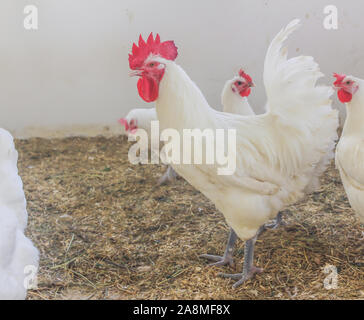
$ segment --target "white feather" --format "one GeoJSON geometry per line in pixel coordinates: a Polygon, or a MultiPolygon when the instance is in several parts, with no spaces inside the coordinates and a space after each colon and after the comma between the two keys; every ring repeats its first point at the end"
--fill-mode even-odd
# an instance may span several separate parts
{"type": "Polygon", "coordinates": [[[15,149],[12,136],[6,131],[0,128],[0,174],[1,178],[0,185],[0,299],[25,299],[27,291],[24,285],[24,280],[27,275],[23,269],[27,266],[33,266],[38,270],[38,251],[31,242],[24,234],[28,217],[26,207],[26,202],[22,182],[18,174],[17,163],[17,159],[18,155],[15,149]]]}
{"type": "Polygon", "coordinates": [[[215,203],[217,207],[224,215],[228,223],[243,240],[253,237],[260,226],[274,217],[283,208],[301,198],[310,182],[317,166],[323,156],[334,143],[338,124],[337,112],[332,109],[330,97],[332,90],[325,86],[316,86],[316,81],[321,75],[317,65],[311,57],[298,57],[287,60],[285,53],[281,49],[282,43],[298,25],[298,20],[292,22],[275,37],[267,53],[265,64],[264,78],[268,99],[268,112],[262,115],[250,116],[242,116],[229,113],[218,112],[211,108],[201,92],[184,71],[174,62],[160,58],[152,58],[166,65],[165,73],[160,85],[156,108],[161,128],[175,128],[182,134],[183,128],[220,128],[224,129],[237,128],[237,167],[234,175],[228,176],[217,175],[216,165],[173,165],[174,170],[215,203]]]}
{"type": "Polygon", "coordinates": [[[336,149],[336,165],[339,170],[342,181],[351,206],[354,210],[363,224],[364,222],[364,127],[363,123],[364,115],[364,81],[360,79],[349,76],[344,79],[344,83],[348,78],[355,81],[359,86],[358,91],[354,94],[351,102],[347,103],[347,115],[341,137],[336,149]]]}
{"type": "Polygon", "coordinates": [[[138,128],[145,130],[148,134],[149,138],[151,134],[151,121],[153,121],[158,120],[155,108],[135,108],[131,110],[130,110],[126,116],[125,118],[129,123],[131,119],[137,120],[137,124],[138,128]]]}

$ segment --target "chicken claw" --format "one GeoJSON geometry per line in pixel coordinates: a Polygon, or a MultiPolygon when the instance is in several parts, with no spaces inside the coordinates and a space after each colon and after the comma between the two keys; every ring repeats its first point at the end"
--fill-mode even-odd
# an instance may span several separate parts
{"type": "Polygon", "coordinates": [[[165,184],[169,182],[173,182],[177,177],[178,175],[171,166],[168,166],[167,170],[166,171],[163,175],[158,181],[157,185],[159,186],[165,184]]]}
{"type": "Polygon", "coordinates": [[[208,259],[206,260],[217,261],[209,264],[207,265],[210,266],[221,266],[228,265],[231,267],[235,266],[234,265],[234,261],[232,255],[233,254],[221,256],[217,255],[203,254],[199,256],[202,258],[208,259]]]}
{"type": "Polygon", "coordinates": [[[234,280],[238,280],[232,287],[235,289],[246,281],[252,278],[257,273],[262,273],[263,271],[263,269],[262,268],[258,268],[254,266],[253,265],[249,271],[250,272],[233,274],[219,273],[218,275],[225,278],[230,278],[234,280]]]}
{"type": "MultiPolygon", "coordinates": [[[[208,266],[221,266],[228,265],[232,268],[235,264],[233,258],[233,249],[237,238],[236,234],[231,227],[228,239],[226,248],[223,256],[206,254],[203,254],[198,257],[203,258],[215,262],[208,264],[208,266]]],[[[277,216],[271,223],[267,223],[258,231],[257,236],[265,230],[270,229],[275,229],[281,226],[286,225],[282,218],[282,212],[278,212],[277,216]]]]}
{"type": "Polygon", "coordinates": [[[253,238],[248,240],[245,242],[244,255],[243,272],[236,274],[230,274],[220,273],[219,276],[226,278],[230,278],[238,280],[233,286],[233,288],[236,288],[242,284],[246,281],[250,279],[257,273],[263,272],[263,269],[254,266],[253,263],[254,253],[254,249],[255,243],[259,235],[267,229],[264,225],[258,229],[257,234],[253,238]]]}
{"type": "Polygon", "coordinates": [[[268,223],[264,224],[265,229],[272,229],[272,230],[276,229],[281,226],[285,226],[287,224],[283,221],[282,216],[282,212],[279,212],[276,217],[273,221],[272,223],[268,223]]]}
{"type": "Polygon", "coordinates": [[[230,265],[232,268],[234,265],[233,254],[233,250],[235,242],[237,238],[237,236],[235,232],[234,232],[232,228],[230,228],[230,231],[226,249],[223,256],[204,254],[200,255],[201,258],[204,258],[213,261],[217,261],[215,262],[211,263],[207,266],[219,266],[230,265]]]}

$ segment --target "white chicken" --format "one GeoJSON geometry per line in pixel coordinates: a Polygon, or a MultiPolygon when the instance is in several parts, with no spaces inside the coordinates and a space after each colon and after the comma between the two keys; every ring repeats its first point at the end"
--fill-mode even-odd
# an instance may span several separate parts
{"type": "MultiPolygon", "coordinates": [[[[129,135],[138,134],[138,129],[141,129],[145,130],[149,137],[148,144],[148,150],[151,146],[150,136],[151,138],[151,121],[155,121],[158,120],[155,108],[134,108],[127,114],[125,118],[119,119],[119,123],[123,125],[125,129],[125,132],[129,135]]],[[[168,165],[166,171],[158,181],[157,185],[162,185],[169,182],[173,182],[178,176],[171,166],[168,165]]],[[[141,146],[141,148],[147,148],[147,146],[141,146]]]]}
{"type": "MultiPolygon", "coordinates": [[[[252,78],[241,69],[240,68],[239,75],[230,80],[227,81],[224,87],[222,94],[223,111],[243,115],[250,115],[255,114],[248,100],[253,84],[252,78]]],[[[319,178],[326,169],[328,165],[334,157],[334,139],[331,144],[329,144],[327,151],[322,157],[318,164],[317,164],[310,181],[305,189],[305,193],[308,194],[318,189],[319,185],[319,178]]],[[[232,254],[235,242],[237,237],[233,230],[230,229],[229,237],[227,243],[225,251],[223,256],[204,254],[199,256],[215,262],[208,265],[212,266],[220,266],[228,264],[233,267],[234,262],[232,254]]],[[[279,212],[276,219],[271,223],[264,224],[265,229],[274,229],[283,224],[282,213],[279,212]]]]}
{"type": "Polygon", "coordinates": [[[347,109],[347,115],[343,129],[343,131],[336,149],[336,165],[340,173],[344,188],[348,197],[351,206],[358,216],[362,224],[364,224],[364,123],[364,81],[356,77],[336,74],[334,74],[336,78],[334,85],[338,92],[338,97],[341,102],[346,103],[347,109]]]}
{"type": "MultiPolygon", "coordinates": [[[[250,93],[250,87],[254,86],[251,77],[240,70],[239,75],[227,81],[224,86],[222,92],[221,99],[223,107],[223,111],[233,113],[244,115],[251,115],[255,114],[249,104],[247,98],[250,93]]],[[[119,123],[124,126],[126,134],[137,134],[138,129],[140,128],[146,131],[149,137],[151,137],[151,121],[154,121],[158,120],[156,110],[155,108],[134,108],[128,112],[125,118],[119,119],[119,123]]],[[[174,181],[178,175],[171,166],[168,166],[164,175],[158,180],[158,185],[174,181]]],[[[152,142],[148,141],[149,150],[152,142]]]]}
{"type": "Polygon", "coordinates": [[[28,279],[34,281],[38,267],[38,251],[31,242],[24,234],[28,217],[26,207],[26,202],[21,179],[18,174],[17,163],[17,159],[18,155],[15,149],[12,136],[6,131],[0,128],[0,172],[1,176],[0,187],[0,299],[26,299],[28,279]]]}
{"type": "Polygon", "coordinates": [[[251,77],[247,74],[241,69],[239,71],[239,75],[227,81],[224,86],[221,96],[221,100],[223,107],[223,111],[225,112],[243,115],[255,115],[255,113],[250,105],[248,101],[248,97],[251,93],[251,89],[254,85],[251,77]]]}
{"type": "MultiPolygon", "coordinates": [[[[222,91],[221,99],[223,107],[223,111],[233,113],[244,115],[251,115],[255,114],[249,104],[247,98],[250,93],[250,88],[253,84],[251,77],[240,70],[239,75],[231,79],[226,82],[222,91]]],[[[138,129],[144,129],[150,138],[151,136],[151,121],[155,121],[158,120],[156,110],[155,108],[134,108],[128,112],[125,118],[119,119],[119,123],[124,126],[125,131],[127,135],[137,134],[138,129]]],[[[174,181],[177,176],[178,176],[171,166],[168,166],[166,171],[163,176],[158,180],[158,185],[174,181]]],[[[149,139],[148,144],[148,149],[150,149],[151,143],[149,139]]]]}
{"type": "MultiPolygon", "coordinates": [[[[221,95],[221,100],[223,107],[223,111],[226,112],[243,115],[243,116],[256,115],[249,103],[248,98],[251,92],[251,87],[255,86],[251,77],[240,68],[238,75],[226,82],[221,95]]],[[[201,258],[204,258],[215,262],[209,264],[209,266],[221,266],[229,264],[230,266],[234,266],[233,252],[234,246],[237,239],[237,236],[232,228],[230,228],[229,235],[225,251],[223,256],[207,254],[200,255],[201,258]]],[[[279,211],[276,219],[272,223],[268,223],[263,226],[267,229],[274,229],[283,224],[282,215],[279,211]]]]}
{"type": "Polygon", "coordinates": [[[244,116],[228,113],[219,112],[209,106],[203,95],[196,85],[174,61],[177,56],[177,49],[172,41],[161,42],[158,34],[154,40],[152,33],[145,42],[140,36],[138,47],[134,44],[129,59],[129,64],[135,75],[139,76],[138,85],[139,95],[147,102],[156,101],[156,108],[161,129],[172,128],[176,130],[183,136],[183,129],[236,129],[236,169],[232,175],[217,175],[217,165],[197,164],[172,164],[173,168],[192,185],[210,199],[223,214],[228,224],[242,240],[246,240],[243,273],[235,275],[223,275],[239,280],[234,284],[234,288],[262,270],[253,266],[254,245],[263,225],[276,216],[281,209],[301,198],[321,158],[336,138],[338,119],[337,111],[332,109],[330,97],[333,90],[326,86],[316,86],[316,82],[322,75],[312,57],[299,56],[287,60],[286,49],[282,49],[282,43],[299,25],[299,20],[294,20],[274,38],[268,50],[264,65],[264,80],[268,101],[268,111],[261,115],[244,116]]]}

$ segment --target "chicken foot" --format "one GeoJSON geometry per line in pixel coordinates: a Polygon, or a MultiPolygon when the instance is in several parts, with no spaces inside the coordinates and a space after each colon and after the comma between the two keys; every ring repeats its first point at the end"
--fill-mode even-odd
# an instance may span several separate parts
{"type": "MultiPolygon", "coordinates": [[[[229,235],[225,251],[223,256],[207,254],[203,254],[199,257],[204,258],[214,262],[209,264],[208,266],[221,266],[228,265],[232,267],[235,265],[233,258],[233,251],[237,236],[233,229],[231,227],[230,230],[229,235]]],[[[273,221],[272,223],[267,223],[262,226],[266,229],[275,229],[284,224],[282,217],[282,212],[279,212],[276,217],[273,221]]]]}
{"type": "Polygon", "coordinates": [[[286,225],[287,224],[284,222],[282,217],[283,213],[281,212],[279,212],[276,217],[273,221],[272,223],[268,223],[264,224],[264,227],[267,229],[277,229],[278,227],[286,225]]]}
{"type": "Polygon", "coordinates": [[[158,181],[157,185],[159,186],[165,184],[169,182],[173,182],[177,177],[178,175],[173,168],[169,165],[167,168],[166,172],[163,175],[158,181]]]}
{"type": "Polygon", "coordinates": [[[267,228],[263,224],[258,230],[255,236],[245,242],[244,253],[243,273],[233,274],[220,273],[219,276],[226,278],[230,278],[238,281],[234,283],[233,288],[236,288],[242,284],[246,281],[250,279],[257,273],[263,272],[262,268],[255,267],[253,264],[254,252],[254,247],[257,239],[260,234],[264,232],[267,228]]]}
{"type": "Polygon", "coordinates": [[[216,255],[204,254],[200,255],[201,258],[205,258],[212,261],[216,261],[217,262],[210,263],[209,266],[223,266],[228,264],[232,267],[234,266],[233,253],[234,246],[237,238],[236,234],[232,228],[230,228],[230,230],[226,248],[223,256],[216,255]]]}

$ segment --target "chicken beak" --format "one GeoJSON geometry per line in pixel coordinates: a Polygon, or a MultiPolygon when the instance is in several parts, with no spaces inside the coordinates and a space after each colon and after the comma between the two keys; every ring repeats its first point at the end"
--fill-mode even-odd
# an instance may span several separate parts
{"type": "Polygon", "coordinates": [[[255,87],[255,84],[252,82],[251,82],[247,85],[250,87],[255,87]]]}
{"type": "Polygon", "coordinates": [[[131,71],[129,74],[130,77],[137,76],[141,76],[142,74],[142,70],[133,70],[135,71],[131,71]]]}

